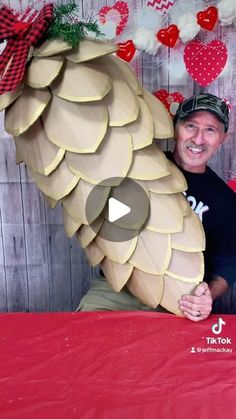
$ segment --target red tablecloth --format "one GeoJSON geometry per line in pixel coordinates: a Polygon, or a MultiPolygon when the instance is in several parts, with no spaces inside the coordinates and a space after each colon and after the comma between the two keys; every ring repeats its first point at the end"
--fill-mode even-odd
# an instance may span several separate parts
{"type": "Polygon", "coordinates": [[[236,326],[236,316],[223,315],[224,325],[221,333],[217,335],[212,332],[212,325],[218,321],[219,316],[211,316],[208,320],[196,323],[170,315],[150,312],[99,312],[95,313],[13,314],[0,314],[0,418],[29,419],[68,419],[72,418],[89,419],[137,419],[142,418],[157,419],[232,419],[236,417],[236,353],[235,348],[236,326]]]}

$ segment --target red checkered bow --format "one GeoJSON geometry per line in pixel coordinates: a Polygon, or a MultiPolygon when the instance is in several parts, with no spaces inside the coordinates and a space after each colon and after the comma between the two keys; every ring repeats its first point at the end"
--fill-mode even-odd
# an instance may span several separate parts
{"type": "Polygon", "coordinates": [[[24,76],[25,68],[30,47],[35,47],[48,28],[52,20],[53,14],[53,4],[48,4],[42,8],[37,18],[32,23],[28,22],[18,21],[10,9],[4,6],[0,10],[0,43],[6,40],[8,40],[7,44],[3,52],[0,56],[0,94],[12,91],[20,84],[24,76]]]}

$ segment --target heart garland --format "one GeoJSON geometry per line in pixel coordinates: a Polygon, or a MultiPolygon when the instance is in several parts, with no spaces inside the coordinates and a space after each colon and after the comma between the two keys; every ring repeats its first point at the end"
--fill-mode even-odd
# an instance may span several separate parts
{"type": "MultiPolygon", "coordinates": [[[[226,47],[223,43],[219,44],[213,42],[208,45],[202,46],[201,56],[204,55],[203,60],[209,59],[209,64],[205,67],[198,64],[195,51],[196,47],[200,47],[200,44],[192,44],[191,33],[186,41],[182,34],[184,22],[178,24],[179,26],[172,24],[166,28],[160,29],[156,34],[157,43],[173,48],[177,44],[179,37],[185,43],[189,41],[188,48],[185,48],[184,55],[185,66],[191,77],[202,86],[208,86],[223,70],[227,60],[227,51],[226,47]],[[212,50],[214,56],[210,57],[210,49],[212,50]],[[221,58],[217,61],[218,54],[222,54],[221,58]],[[214,60],[216,60],[216,65],[214,66],[214,60]],[[189,52],[191,50],[191,57],[189,52]],[[216,46],[216,52],[214,50],[216,46]]],[[[124,29],[128,22],[129,14],[129,8],[127,3],[123,1],[118,1],[112,6],[105,6],[100,9],[99,14],[99,18],[101,25],[105,25],[112,22],[116,28],[116,35],[120,35],[124,29]]],[[[197,13],[196,18],[196,24],[198,28],[200,27],[209,31],[213,30],[221,15],[218,11],[217,7],[212,6],[197,13]]],[[[130,62],[135,54],[136,48],[140,49],[133,39],[129,39],[117,44],[119,48],[116,54],[125,61],[130,62]]],[[[162,0],[150,0],[146,2],[148,6],[158,9],[166,10],[173,5],[174,1],[162,0]]],[[[193,31],[193,38],[198,33],[193,31]]],[[[140,50],[146,51],[145,47],[140,50]]]]}
{"type": "MultiPolygon", "coordinates": [[[[179,39],[185,44],[194,40],[201,28],[210,31],[214,29],[218,21],[225,25],[231,24],[236,18],[236,7],[234,12],[233,5],[231,8],[232,12],[229,18],[228,0],[222,0],[215,6],[211,6],[204,10],[200,11],[195,15],[193,13],[189,12],[184,13],[179,16],[177,25],[173,23],[166,28],[161,28],[157,33],[152,35],[157,39],[157,46],[161,44],[166,46],[172,48],[176,45],[179,39]]],[[[100,23],[105,29],[105,25],[110,22],[114,24],[116,28],[116,35],[120,35],[123,31],[128,22],[129,16],[129,10],[128,3],[123,1],[118,1],[112,6],[103,6],[98,13],[100,23]]],[[[175,0],[146,0],[146,6],[154,9],[164,14],[173,6],[175,0]]],[[[150,48],[141,43],[142,47],[140,48],[136,44],[134,39],[133,42],[136,48],[150,53],[150,48]]],[[[156,52],[151,52],[151,54],[155,55],[158,48],[153,48],[152,45],[151,50],[156,52]]],[[[105,34],[105,39],[111,39],[112,36],[107,37],[105,34]]],[[[130,54],[125,57],[129,60],[130,54]]]]}
{"type": "MultiPolygon", "coordinates": [[[[213,30],[217,22],[218,18],[218,10],[216,7],[212,6],[207,9],[199,12],[197,14],[197,22],[199,26],[206,30],[211,31],[213,30]]],[[[175,45],[178,39],[181,32],[181,28],[178,28],[178,26],[174,24],[171,24],[170,26],[164,29],[160,29],[156,35],[158,40],[163,44],[169,47],[173,48],[175,45]]]]}

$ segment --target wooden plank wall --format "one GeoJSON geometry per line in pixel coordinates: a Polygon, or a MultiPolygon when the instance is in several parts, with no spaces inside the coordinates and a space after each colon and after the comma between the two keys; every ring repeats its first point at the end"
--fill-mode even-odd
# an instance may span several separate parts
{"type": "MultiPolygon", "coordinates": [[[[60,205],[55,210],[50,210],[28,174],[24,164],[16,165],[15,160],[15,150],[12,138],[3,129],[3,114],[0,114],[0,312],[27,311],[67,311],[74,310],[78,305],[81,298],[88,289],[92,278],[96,275],[96,271],[88,266],[84,255],[75,239],[67,240],[63,229],[60,205]]],[[[164,87],[171,92],[178,90],[186,97],[202,90],[190,77],[186,71],[181,78],[176,69],[180,56],[164,47],[161,54],[162,66],[159,55],[152,57],[145,53],[137,52],[131,64],[146,89],[152,92],[164,87]]],[[[236,175],[236,147],[233,130],[236,113],[234,105],[231,112],[231,127],[228,140],[211,162],[212,168],[225,180],[236,175]]],[[[234,104],[236,95],[236,59],[231,66],[231,77],[227,74],[214,82],[207,90],[227,98],[234,104]]],[[[93,0],[77,1],[86,16],[96,12],[104,5],[113,5],[115,1],[93,0]]],[[[218,305],[219,311],[226,304],[231,307],[227,311],[236,312],[236,290],[232,291],[218,305]]],[[[219,28],[217,35],[225,40],[225,36],[235,36],[236,28],[219,28]]],[[[142,1],[129,1],[132,8],[132,22],[137,18],[138,9],[142,7],[142,1]]],[[[171,141],[163,143],[164,148],[171,147],[171,141]]]]}

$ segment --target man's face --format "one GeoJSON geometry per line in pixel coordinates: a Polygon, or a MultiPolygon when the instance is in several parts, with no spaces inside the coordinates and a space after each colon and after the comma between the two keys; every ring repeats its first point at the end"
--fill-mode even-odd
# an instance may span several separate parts
{"type": "Polygon", "coordinates": [[[202,173],[205,171],[206,165],[211,156],[215,153],[218,148],[223,142],[226,137],[224,130],[224,126],[215,115],[207,111],[198,111],[192,113],[187,119],[178,121],[176,127],[176,142],[174,156],[177,163],[184,169],[191,172],[202,173]]]}

